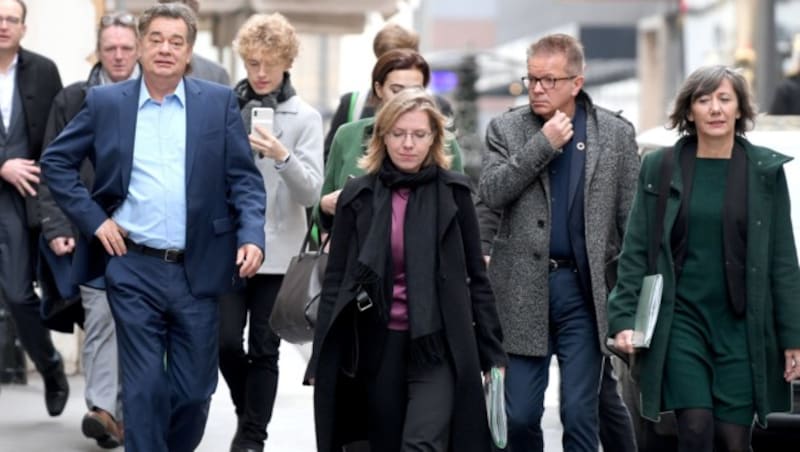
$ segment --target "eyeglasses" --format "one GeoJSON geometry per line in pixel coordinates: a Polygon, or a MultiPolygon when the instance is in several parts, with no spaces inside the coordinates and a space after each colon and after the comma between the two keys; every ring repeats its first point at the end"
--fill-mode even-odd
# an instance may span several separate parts
{"type": "Polygon", "coordinates": [[[397,129],[393,129],[385,136],[389,139],[396,142],[405,142],[406,138],[409,136],[414,144],[418,144],[423,142],[433,135],[433,132],[429,131],[421,130],[408,131],[397,129]]]}
{"type": "Polygon", "coordinates": [[[424,141],[434,134],[430,131],[421,130],[407,131],[398,129],[394,129],[389,132],[386,136],[390,139],[397,142],[404,142],[407,137],[410,137],[413,143],[417,144],[424,141]]]}
{"type": "Polygon", "coordinates": [[[136,18],[132,14],[128,13],[113,13],[102,16],[100,23],[101,27],[104,28],[109,27],[114,25],[118,25],[136,28],[136,18]]]}
{"type": "Polygon", "coordinates": [[[9,25],[18,25],[22,23],[22,19],[20,17],[12,16],[0,16],[0,25],[4,22],[9,25]]]}
{"type": "Polygon", "coordinates": [[[540,83],[543,89],[546,90],[554,89],[558,81],[569,80],[574,79],[578,77],[577,75],[562,77],[552,77],[550,76],[540,77],[528,76],[520,77],[525,88],[529,89],[534,88],[537,83],[540,83]]]}

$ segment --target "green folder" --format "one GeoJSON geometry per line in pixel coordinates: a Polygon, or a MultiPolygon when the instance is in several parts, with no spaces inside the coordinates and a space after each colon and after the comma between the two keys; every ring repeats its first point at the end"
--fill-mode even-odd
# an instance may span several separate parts
{"type": "Polygon", "coordinates": [[[644,276],[638,302],[634,324],[633,341],[634,348],[649,348],[656,325],[661,302],[663,287],[663,277],[660,273],[644,276]]]}
{"type": "Polygon", "coordinates": [[[504,376],[497,367],[492,367],[490,371],[490,377],[484,386],[487,409],[487,415],[492,438],[495,445],[501,449],[505,449],[507,442],[507,422],[505,406],[504,376]]]}

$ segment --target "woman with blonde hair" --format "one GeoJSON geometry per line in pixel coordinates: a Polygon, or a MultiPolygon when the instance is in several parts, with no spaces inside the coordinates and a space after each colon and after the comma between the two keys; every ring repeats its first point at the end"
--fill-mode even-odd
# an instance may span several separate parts
{"type": "Polygon", "coordinates": [[[220,302],[220,369],[229,387],[238,419],[238,427],[231,448],[231,452],[260,451],[267,436],[266,427],[270,420],[278,383],[278,351],[280,339],[270,328],[269,319],[277,293],[291,258],[301,246],[306,228],[306,208],[317,203],[322,182],[322,121],[318,112],[296,95],[288,72],[298,53],[299,41],[291,24],[280,14],[254,14],[242,25],[233,44],[246,65],[247,77],[235,85],[243,119],[249,132],[252,108],[272,108],[274,113],[273,131],[258,125],[250,136],[250,143],[265,184],[268,205],[265,225],[266,255],[257,275],[247,281],[244,288],[222,296],[220,302]],[[243,348],[243,332],[249,316],[248,348],[246,354],[243,348]]]}
{"type": "Polygon", "coordinates": [[[337,202],[330,253],[319,310],[313,352],[306,377],[315,383],[315,414],[318,451],[332,452],[353,441],[368,440],[372,451],[390,452],[408,450],[483,452],[492,448],[479,373],[505,366],[506,360],[496,309],[481,253],[478,227],[467,177],[448,170],[451,158],[445,151],[445,120],[431,97],[421,89],[402,89],[379,110],[366,154],[358,162],[365,175],[347,182],[337,202]]]}

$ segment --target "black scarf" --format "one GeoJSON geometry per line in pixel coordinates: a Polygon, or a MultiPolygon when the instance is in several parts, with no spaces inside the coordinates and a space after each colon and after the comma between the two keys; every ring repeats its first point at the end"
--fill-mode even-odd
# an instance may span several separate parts
{"type": "Polygon", "coordinates": [[[257,95],[246,78],[242,80],[235,86],[234,90],[237,95],[243,121],[245,126],[245,130],[249,131],[251,124],[251,112],[253,108],[260,107],[268,107],[275,110],[278,104],[285,102],[296,94],[291,82],[289,73],[285,71],[281,85],[275,90],[265,95],[257,95]]]}
{"type": "MultiPolygon", "coordinates": [[[[747,228],[748,215],[747,202],[747,160],[746,151],[738,139],[734,144],[728,168],[722,214],[723,244],[723,255],[726,262],[725,269],[729,303],[734,313],[740,316],[745,315],[746,305],[746,292],[745,288],[746,274],[747,228]]],[[[676,281],[679,277],[688,252],[688,243],[689,227],[688,210],[691,196],[697,149],[696,138],[689,137],[684,139],[675,146],[679,148],[679,162],[683,183],[680,208],[671,233],[671,246],[674,260],[676,281]]]]}
{"type": "Polygon", "coordinates": [[[362,249],[358,257],[356,279],[373,297],[383,321],[388,320],[393,281],[392,275],[391,246],[392,191],[398,188],[410,188],[410,193],[404,224],[404,252],[411,345],[408,358],[417,364],[425,366],[440,363],[444,356],[443,324],[436,282],[438,271],[437,215],[439,202],[439,168],[435,165],[426,166],[416,173],[405,173],[396,168],[389,158],[385,159],[373,186],[373,218],[362,249]]]}

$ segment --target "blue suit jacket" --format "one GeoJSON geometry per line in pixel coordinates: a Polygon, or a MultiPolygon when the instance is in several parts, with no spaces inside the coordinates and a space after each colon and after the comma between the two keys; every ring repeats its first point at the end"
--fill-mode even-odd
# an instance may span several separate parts
{"type": "MultiPolygon", "coordinates": [[[[197,297],[208,297],[230,290],[236,281],[235,254],[238,247],[246,243],[255,244],[264,250],[265,192],[263,180],[253,161],[252,153],[233,91],[223,86],[187,77],[185,83],[187,117],[186,160],[186,241],[185,268],[192,293],[197,297]]],[[[41,159],[43,173],[55,200],[80,230],[81,236],[76,253],[76,280],[85,282],[103,274],[108,256],[93,233],[120,206],[127,196],[132,167],[135,132],[141,79],[89,89],[82,109],[55,140],[49,145],[41,159]],[[80,183],[79,170],[84,157],[91,159],[97,176],[91,193],[80,183]]]]}

